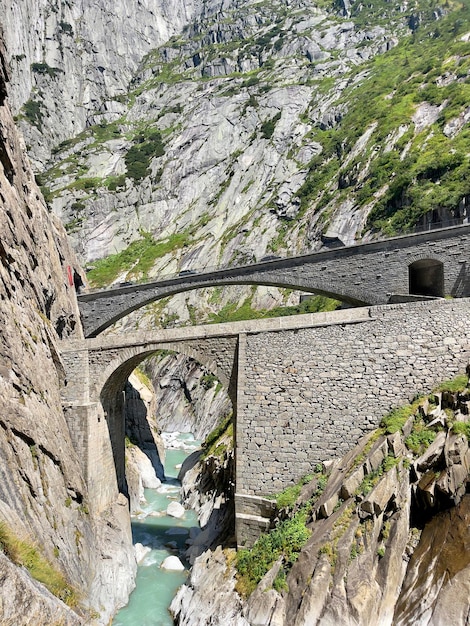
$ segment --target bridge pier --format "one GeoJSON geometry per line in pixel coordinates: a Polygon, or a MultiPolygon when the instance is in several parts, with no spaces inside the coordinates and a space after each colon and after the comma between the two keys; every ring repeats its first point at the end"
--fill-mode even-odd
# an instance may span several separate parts
{"type": "Polygon", "coordinates": [[[90,383],[89,356],[88,350],[64,350],[61,355],[63,360],[66,372],[66,383],[62,391],[62,406],[73,444],[87,484],[89,504],[96,512],[100,512],[116,501],[119,494],[113,451],[106,417],[101,403],[90,399],[89,392],[90,383]]]}

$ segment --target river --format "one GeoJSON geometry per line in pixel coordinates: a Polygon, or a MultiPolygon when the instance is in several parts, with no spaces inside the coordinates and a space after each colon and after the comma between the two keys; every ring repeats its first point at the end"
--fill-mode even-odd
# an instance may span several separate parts
{"type": "Polygon", "coordinates": [[[187,511],[182,519],[171,518],[164,513],[170,501],[180,500],[180,484],[177,478],[180,465],[189,454],[200,447],[200,443],[187,433],[176,436],[163,436],[170,447],[166,447],[165,470],[166,480],[158,490],[146,489],[145,494],[146,503],[142,503],[142,509],[139,514],[132,517],[133,542],[149,546],[151,550],[140,564],[137,571],[136,586],[129,599],[129,603],[117,613],[112,622],[112,626],[173,626],[174,622],[168,610],[170,604],[179,586],[183,584],[187,577],[187,570],[180,572],[164,570],[159,566],[168,555],[177,555],[183,561],[181,552],[187,547],[185,543],[191,527],[197,526],[197,515],[192,511],[187,511]]]}

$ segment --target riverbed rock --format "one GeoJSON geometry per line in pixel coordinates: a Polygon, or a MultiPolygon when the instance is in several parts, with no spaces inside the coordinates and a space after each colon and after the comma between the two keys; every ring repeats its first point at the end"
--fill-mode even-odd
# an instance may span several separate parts
{"type": "Polygon", "coordinates": [[[151,548],[140,543],[135,543],[134,546],[137,564],[141,564],[145,558],[147,554],[151,552],[151,548]]]}
{"type": "Polygon", "coordinates": [[[182,571],[186,568],[184,566],[178,557],[174,555],[169,555],[171,556],[166,557],[162,563],[160,568],[173,571],[182,571]]]}
{"type": "Polygon", "coordinates": [[[171,502],[168,506],[166,510],[167,515],[178,519],[184,517],[185,513],[185,508],[178,502],[171,502]]]}

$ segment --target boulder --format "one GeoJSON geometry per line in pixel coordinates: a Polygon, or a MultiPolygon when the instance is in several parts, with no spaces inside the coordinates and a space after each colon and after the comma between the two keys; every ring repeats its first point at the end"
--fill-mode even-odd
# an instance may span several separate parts
{"type": "Polygon", "coordinates": [[[164,559],[161,565],[162,569],[173,571],[184,571],[185,567],[177,556],[171,555],[164,559]]]}
{"type": "Polygon", "coordinates": [[[166,512],[169,516],[180,519],[184,516],[185,512],[185,510],[183,506],[178,502],[171,502],[168,506],[166,512]]]}
{"type": "Polygon", "coordinates": [[[134,546],[137,564],[141,564],[145,557],[150,551],[151,553],[151,548],[140,543],[136,543],[134,546]]]}

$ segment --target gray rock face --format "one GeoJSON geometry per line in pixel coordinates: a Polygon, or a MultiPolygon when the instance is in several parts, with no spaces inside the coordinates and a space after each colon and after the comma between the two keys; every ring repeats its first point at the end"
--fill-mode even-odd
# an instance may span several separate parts
{"type": "MultiPolygon", "coordinates": [[[[2,200],[0,211],[0,292],[0,394],[3,410],[0,426],[0,455],[2,459],[0,489],[0,520],[14,533],[37,548],[56,570],[61,571],[83,599],[82,615],[88,607],[106,624],[118,604],[124,601],[132,587],[134,567],[128,511],[119,502],[107,512],[96,512],[88,498],[87,490],[62,409],[60,391],[65,382],[64,370],[60,356],[60,340],[69,337],[81,337],[81,331],[74,287],[68,283],[68,268],[80,272],[79,264],[69,245],[63,227],[47,210],[25,156],[24,145],[14,126],[12,116],[5,102],[7,72],[4,62],[6,54],[0,42],[0,125],[3,130],[0,142],[0,188],[2,200]]],[[[12,582],[16,578],[19,587],[15,596],[7,583],[2,586],[0,593],[0,611],[17,623],[15,615],[26,615],[30,606],[34,624],[46,623],[53,610],[68,624],[80,622],[56,600],[40,585],[28,580],[26,572],[13,573],[16,567],[2,558],[2,568],[12,582]],[[24,593],[20,602],[21,588],[24,593]]]]}
{"type": "Polygon", "coordinates": [[[162,1],[155,6],[140,2],[131,16],[118,2],[111,13],[103,3],[84,4],[82,8],[57,7],[56,13],[35,2],[21,22],[29,35],[28,20],[34,21],[38,41],[29,51],[24,31],[11,29],[16,9],[8,7],[7,22],[15,77],[16,109],[30,97],[30,105],[22,111],[21,126],[41,170],[51,146],[69,138],[48,164],[47,186],[52,189],[54,210],[66,223],[82,260],[91,261],[126,247],[146,230],[159,239],[196,227],[191,243],[156,261],[152,273],[177,271],[180,266],[198,267],[259,259],[275,239],[280,250],[305,251],[320,245],[314,223],[307,240],[302,235],[308,223],[299,217],[298,191],[305,180],[309,163],[322,149],[311,137],[316,126],[329,128],[338,125],[346,107],[333,104],[348,85],[342,74],[379,52],[405,25],[401,18],[389,28],[356,29],[353,23],[322,11],[311,0],[291,3],[288,8],[278,0],[270,7],[251,2],[182,0],[170,4],[162,1]],[[128,153],[142,133],[158,130],[164,134],[164,153],[153,157],[146,172],[136,178],[129,174],[128,153]],[[326,76],[334,83],[327,95],[318,93],[317,82],[326,76]],[[298,222],[287,240],[278,236],[292,220],[298,222]],[[73,186],[79,176],[96,180],[89,187],[73,186]],[[78,134],[88,124],[91,130],[78,134]]]}
{"type": "Polygon", "coordinates": [[[0,553],[0,581],[2,590],[0,607],[1,623],[6,626],[24,624],[39,626],[48,626],[59,623],[65,626],[78,626],[86,623],[82,618],[64,604],[28,575],[24,569],[14,566],[7,557],[0,553]]]}
{"type": "Polygon", "coordinates": [[[7,0],[3,3],[2,24],[12,69],[12,84],[10,95],[11,107],[16,113],[28,101],[37,103],[39,111],[33,117],[33,124],[20,124],[31,148],[31,157],[40,164],[50,155],[51,147],[83,130],[92,116],[104,119],[115,118],[117,104],[113,99],[127,91],[130,79],[144,55],[180,31],[199,8],[200,0],[180,0],[175,3],[160,0],[156,3],[147,0],[133,4],[132,9],[125,3],[114,4],[112,9],[106,1],[87,1],[80,3],[63,3],[58,0],[36,0],[19,3],[7,0]]]}
{"type": "Polygon", "coordinates": [[[191,432],[196,439],[204,439],[208,433],[214,429],[221,416],[229,413],[231,409],[231,403],[226,392],[217,381],[194,360],[190,360],[180,354],[166,355],[161,359],[155,358],[148,361],[146,365],[146,370],[154,381],[155,395],[155,412],[159,427],[162,431],[173,432],[191,432]]]}

